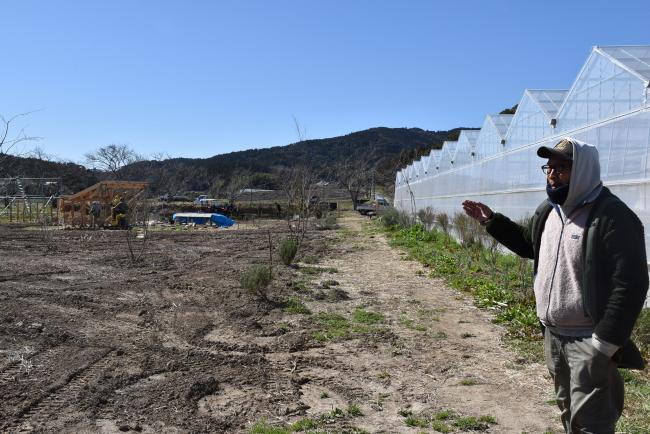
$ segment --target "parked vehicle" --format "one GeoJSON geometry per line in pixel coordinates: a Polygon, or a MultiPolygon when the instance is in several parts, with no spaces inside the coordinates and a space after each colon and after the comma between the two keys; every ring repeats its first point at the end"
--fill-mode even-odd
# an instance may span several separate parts
{"type": "Polygon", "coordinates": [[[161,201],[170,202],[190,202],[193,200],[187,196],[183,195],[174,195],[167,194],[159,196],[159,200],[161,201]]]}
{"type": "Polygon", "coordinates": [[[208,206],[219,205],[219,201],[216,199],[210,198],[209,199],[207,195],[199,195],[193,202],[197,205],[204,206],[208,206]]]}
{"type": "Polygon", "coordinates": [[[360,214],[370,216],[377,215],[381,211],[388,208],[390,205],[386,199],[382,197],[377,197],[374,201],[362,200],[358,201],[356,209],[360,214]]]}

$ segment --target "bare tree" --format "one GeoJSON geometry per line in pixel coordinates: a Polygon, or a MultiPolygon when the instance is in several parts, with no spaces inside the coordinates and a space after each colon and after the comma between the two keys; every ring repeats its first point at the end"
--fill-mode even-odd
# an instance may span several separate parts
{"type": "Polygon", "coordinates": [[[229,204],[234,207],[237,201],[241,195],[241,190],[245,188],[249,183],[251,178],[251,174],[248,170],[236,169],[231,175],[228,183],[223,190],[227,197],[229,204]]]}
{"type": "Polygon", "coordinates": [[[15,115],[8,119],[1,115],[0,116],[0,163],[8,154],[15,154],[18,149],[18,145],[24,142],[41,140],[41,137],[31,136],[27,135],[24,128],[20,128],[14,135],[14,123],[18,121],[19,119],[27,116],[34,112],[28,112],[15,115]]]}
{"type": "Polygon", "coordinates": [[[354,156],[345,162],[337,164],[334,171],[335,178],[348,192],[352,201],[353,207],[356,210],[359,199],[363,192],[373,191],[373,182],[376,175],[376,170],[371,163],[371,158],[362,156],[354,156]]]}
{"type": "Polygon", "coordinates": [[[142,157],[127,145],[123,144],[111,144],[100,148],[93,152],[85,154],[86,163],[97,169],[110,173],[113,178],[117,178],[119,170],[126,165],[142,160],[142,157]]]}
{"type": "Polygon", "coordinates": [[[34,158],[43,161],[53,161],[55,157],[47,153],[46,153],[44,149],[38,146],[36,146],[25,155],[29,156],[30,158],[34,158]]]}
{"type": "Polygon", "coordinates": [[[291,167],[278,169],[278,179],[280,180],[281,188],[285,195],[287,203],[287,223],[292,236],[296,241],[299,247],[307,231],[307,225],[312,212],[313,207],[311,201],[314,185],[317,180],[313,171],[310,167],[303,165],[299,165],[291,167]]]}
{"type": "Polygon", "coordinates": [[[224,193],[225,181],[221,176],[216,176],[218,177],[213,178],[209,188],[208,194],[213,198],[218,198],[224,193]]]}

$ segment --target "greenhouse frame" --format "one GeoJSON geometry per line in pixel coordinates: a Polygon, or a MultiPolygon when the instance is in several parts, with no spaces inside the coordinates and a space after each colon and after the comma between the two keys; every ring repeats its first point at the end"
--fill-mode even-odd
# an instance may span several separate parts
{"type": "Polygon", "coordinates": [[[646,250],[650,253],[650,158],[650,46],[595,46],[569,90],[525,89],[514,115],[487,115],[480,130],[461,130],[458,141],[446,141],[441,148],[396,173],[394,204],[396,208],[411,214],[430,207],[437,213],[445,213],[451,216],[462,211],[461,202],[466,199],[480,201],[515,220],[529,217],[546,197],[544,176],[539,167],[546,162],[535,154],[540,146],[553,146],[561,139],[568,136],[596,146],[599,150],[602,181],[639,216],[645,227],[646,250]]]}

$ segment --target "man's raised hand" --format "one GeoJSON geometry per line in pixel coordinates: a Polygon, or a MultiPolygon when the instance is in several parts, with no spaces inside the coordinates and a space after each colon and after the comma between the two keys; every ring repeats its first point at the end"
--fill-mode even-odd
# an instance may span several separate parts
{"type": "Polygon", "coordinates": [[[463,208],[467,215],[480,222],[480,223],[484,223],[488,220],[493,216],[493,211],[486,205],[480,202],[476,202],[469,200],[465,200],[462,204],[463,208]]]}

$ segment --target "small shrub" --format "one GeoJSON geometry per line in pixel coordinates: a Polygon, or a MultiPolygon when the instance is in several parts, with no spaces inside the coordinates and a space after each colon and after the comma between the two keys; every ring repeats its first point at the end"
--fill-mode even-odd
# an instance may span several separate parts
{"type": "Polygon", "coordinates": [[[463,213],[457,213],[453,219],[454,228],[462,245],[466,247],[474,245],[480,242],[480,233],[483,232],[481,227],[477,224],[475,220],[463,213]]]}
{"type": "Polygon", "coordinates": [[[444,213],[440,213],[435,216],[436,221],[445,235],[449,235],[449,217],[448,215],[444,213]]]}
{"type": "Polygon", "coordinates": [[[443,422],[439,420],[434,420],[431,425],[432,429],[433,429],[438,432],[446,434],[452,432],[452,430],[448,425],[443,422]]]}
{"type": "Polygon", "coordinates": [[[344,411],[337,407],[335,408],[329,412],[322,415],[321,415],[320,419],[325,422],[330,421],[344,417],[344,411]]]}
{"type": "Polygon", "coordinates": [[[291,265],[297,253],[298,249],[298,242],[293,238],[286,238],[281,241],[280,247],[280,257],[283,264],[287,266],[291,265]]]}
{"type": "Polygon", "coordinates": [[[405,425],[409,426],[410,427],[419,427],[423,428],[428,427],[428,422],[426,419],[415,417],[417,416],[410,415],[404,420],[405,425]]]}
{"type": "Polygon", "coordinates": [[[488,423],[484,421],[480,420],[475,417],[471,416],[463,416],[465,417],[460,417],[453,422],[453,425],[462,430],[469,431],[467,430],[482,431],[486,431],[489,427],[488,423]]]}
{"type": "Polygon", "coordinates": [[[398,414],[403,417],[413,416],[412,415],[412,411],[408,409],[400,409],[399,411],[398,409],[398,414]]]}
{"type": "Polygon", "coordinates": [[[496,418],[490,415],[484,415],[479,417],[479,422],[484,422],[490,424],[497,424],[496,418]]]}
{"type": "Polygon", "coordinates": [[[335,280],[329,279],[322,282],[321,285],[323,289],[328,289],[334,286],[338,286],[339,284],[339,282],[335,280]]]}
{"type": "Polygon", "coordinates": [[[381,213],[380,219],[383,226],[387,228],[391,228],[399,225],[399,211],[392,206],[381,213]]]}
{"type": "Polygon", "coordinates": [[[303,257],[301,262],[305,263],[306,264],[316,264],[318,261],[318,257],[314,255],[305,255],[307,256],[303,257]]]}
{"type": "Polygon", "coordinates": [[[336,229],[339,227],[337,223],[337,218],[335,214],[329,212],[324,218],[319,218],[315,225],[317,229],[322,230],[331,230],[336,229]]]}
{"type": "Polygon", "coordinates": [[[409,228],[415,225],[416,224],[414,216],[411,215],[406,212],[402,211],[398,214],[399,223],[398,223],[400,227],[405,228],[409,228]]]}
{"type": "Polygon", "coordinates": [[[253,294],[262,298],[267,298],[267,289],[272,279],[270,269],[268,266],[262,265],[254,265],[244,272],[241,277],[240,282],[242,288],[247,290],[253,294]]]}
{"type": "Polygon", "coordinates": [[[417,216],[421,224],[423,224],[426,229],[430,229],[433,224],[435,220],[435,215],[431,207],[427,207],[423,209],[421,209],[417,212],[417,216]]]}
{"type": "Polygon", "coordinates": [[[348,415],[352,416],[353,417],[358,417],[363,416],[363,414],[359,406],[355,404],[351,404],[350,406],[349,404],[347,411],[348,415]]]}
{"type": "Polygon", "coordinates": [[[437,413],[434,417],[435,419],[441,421],[450,419],[454,417],[454,413],[451,411],[447,410],[437,413]]]}

